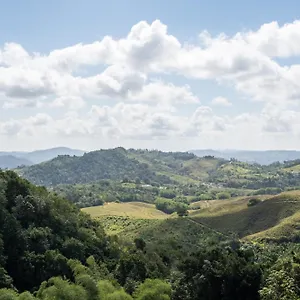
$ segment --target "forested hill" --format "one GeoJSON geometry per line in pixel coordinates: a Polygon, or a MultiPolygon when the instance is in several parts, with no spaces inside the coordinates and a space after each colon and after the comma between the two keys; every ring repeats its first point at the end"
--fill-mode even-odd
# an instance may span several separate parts
{"type": "Polygon", "coordinates": [[[144,150],[139,150],[119,148],[95,151],[87,153],[80,157],[72,156],[59,156],[53,160],[36,165],[22,168],[17,170],[19,175],[38,185],[49,186],[55,186],[61,184],[80,184],[93,183],[103,179],[109,179],[114,181],[133,182],[137,182],[147,184],[156,184],[161,185],[183,183],[195,183],[204,182],[231,188],[239,188],[256,189],[268,187],[277,187],[281,188],[299,185],[300,175],[300,160],[290,161],[282,163],[276,163],[266,166],[255,164],[251,164],[234,160],[227,160],[210,156],[200,158],[191,153],[185,152],[168,152],[144,150]]]}
{"type": "Polygon", "coordinates": [[[76,299],[85,300],[140,300],[153,299],[157,300],[204,299],[258,299],[260,282],[262,278],[260,268],[253,263],[254,255],[248,251],[244,251],[237,242],[224,241],[222,245],[215,244],[224,240],[217,234],[194,222],[184,218],[180,218],[167,221],[156,229],[154,224],[149,224],[148,236],[154,230],[162,230],[166,236],[161,240],[154,238],[148,244],[141,236],[132,241],[107,236],[99,222],[92,219],[67,201],[47,192],[45,188],[34,186],[11,171],[0,172],[0,299],[19,300],[72,300],[76,299]],[[182,249],[186,249],[184,241],[191,242],[193,239],[198,242],[193,243],[182,257],[182,249]],[[215,264],[208,268],[206,261],[215,264]],[[221,298],[225,290],[227,298],[221,298]],[[175,233],[176,239],[171,238],[175,233]],[[200,277],[205,274],[204,280],[200,277]],[[209,284],[212,288],[206,289],[209,284]]]}
{"type": "Polygon", "coordinates": [[[146,183],[150,182],[171,183],[173,180],[169,177],[175,174],[179,174],[184,162],[189,160],[196,159],[195,155],[187,153],[166,153],[158,151],[128,150],[121,148],[115,148],[115,149],[94,151],[85,154],[81,157],[60,156],[50,161],[18,170],[19,174],[36,184],[48,186],[60,184],[89,183],[103,179],[122,180],[126,179],[131,180],[138,179],[146,183]]]}
{"type": "Polygon", "coordinates": [[[67,263],[68,259],[75,259],[82,260],[92,255],[97,259],[103,259],[106,252],[108,256],[109,251],[105,235],[99,224],[91,219],[66,200],[57,197],[48,193],[44,187],[35,187],[12,171],[0,172],[0,287],[14,287],[20,290],[31,290],[37,287],[44,281],[53,276],[70,276],[71,271],[67,263]]]}

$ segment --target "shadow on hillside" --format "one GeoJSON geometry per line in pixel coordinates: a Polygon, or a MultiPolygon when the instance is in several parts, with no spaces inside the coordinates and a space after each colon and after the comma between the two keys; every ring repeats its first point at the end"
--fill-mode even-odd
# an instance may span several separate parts
{"type": "Polygon", "coordinates": [[[260,203],[252,207],[245,206],[243,210],[233,213],[226,214],[218,216],[193,217],[194,220],[223,233],[235,233],[241,238],[245,236],[263,231],[272,227],[279,223],[283,219],[292,215],[300,209],[300,201],[289,201],[275,196],[274,198],[260,203]]]}

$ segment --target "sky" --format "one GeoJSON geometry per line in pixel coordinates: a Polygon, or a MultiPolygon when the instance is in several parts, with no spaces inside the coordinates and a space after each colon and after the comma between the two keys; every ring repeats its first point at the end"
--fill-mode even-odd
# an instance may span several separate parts
{"type": "Polygon", "coordinates": [[[194,1],[166,0],[162,1],[114,0],[107,1],[87,0],[53,0],[49,1],[31,0],[1,1],[0,20],[0,151],[26,151],[64,146],[86,150],[115,147],[156,149],[178,151],[194,149],[241,149],[256,150],[279,149],[300,149],[300,5],[298,0],[276,1],[246,1],[226,0],[194,1]]]}

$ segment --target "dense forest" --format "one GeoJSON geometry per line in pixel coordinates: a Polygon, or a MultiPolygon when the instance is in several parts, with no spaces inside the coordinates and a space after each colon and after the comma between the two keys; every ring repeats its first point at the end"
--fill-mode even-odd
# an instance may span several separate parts
{"type": "MultiPolygon", "coordinates": [[[[172,235],[156,242],[153,235],[151,243],[142,237],[138,237],[131,241],[106,234],[100,222],[92,219],[72,204],[41,187],[34,186],[11,171],[0,172],[0,223],[0,267],[0,299],[152,299],[299,299],[300,295],[300,249],[298,245],[290,243],[277,245],[247,243],[202,227],[199,223],[196,231],[191,219],[179,218],[163,223],[171,229],[179,225],[175,241],[187,239],[186,243],[196,235],[201,227],[201,238],[197,237],[197,242],[182,248],[179,243],[174,247],[172,235]],[[189,235],[179,233],[183,225],[188,227],[189,235]]],[[[165,234],[170,234],[166,229],[165,234]]]]}

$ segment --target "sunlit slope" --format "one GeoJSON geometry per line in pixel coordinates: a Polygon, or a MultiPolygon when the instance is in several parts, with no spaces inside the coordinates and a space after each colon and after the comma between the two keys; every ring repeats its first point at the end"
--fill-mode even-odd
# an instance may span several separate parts
{"type": "Polygon", "coordinates": [[[102,206],[97,206],[85,208],[81,209],[95,218],[105,216],[119,216],[135,218],[142,219],[164,219],[170,216],[161,211],[156,209],[154,205],[149,204],[140,202],[129,202],[125,203],[106,203],[102,206]]]}
{"type": "Polygon", "coordinates": [[[297,215],[300,208],[300,193],[298,192],[288,192],[272,197],[268,198],[254,206],[248,207],[249,198],[240,199],[232,201],[224,201],[224,203],[218,203],[215,205],[195,211],[190,213],[190,217],[194,220],[214,229],[227,234],[231,233],[236,234],[240,237],[244,237],[253,234],[268,230],[281,224],[286,218],[291,217],[290,222],[297,220],[297,215]]]}
{"type": "Polygon", "coordinates": [[[138,219],[126,217],[114,216],[108,216],[104,217],[100,217],[99,219],[108,235],[117,235],[119,239],[123,240],[127,243],[137,238],[141,238],[146,242],[147,248],[161,253],[162,256],[167,253],[170,258],[178,260],[178,256],[185,257],[188,253],[196,251],[199,249],[201,244],[209,239],[210,240],[221,241],[226,239],[226,237],[202,225],[195,222],[189,218],[148,219],[138,219]]]}

